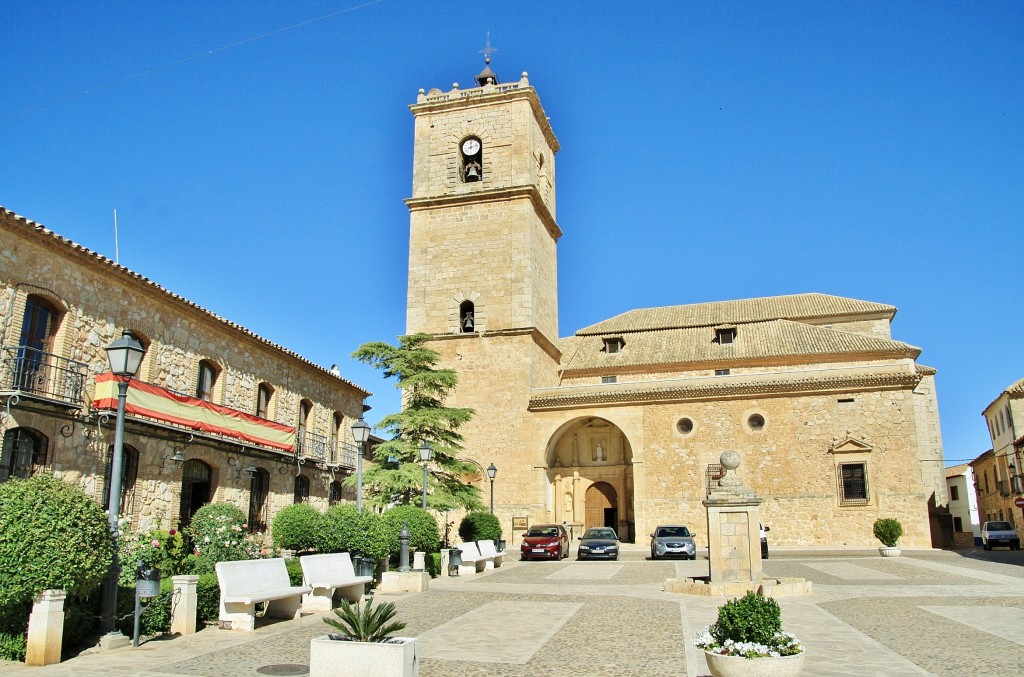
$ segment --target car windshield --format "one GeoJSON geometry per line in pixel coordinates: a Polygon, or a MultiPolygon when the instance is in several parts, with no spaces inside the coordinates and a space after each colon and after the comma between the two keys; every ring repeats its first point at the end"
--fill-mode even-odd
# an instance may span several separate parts
{"type": "Polygon", "coordinates": [[[668,526],[664,527],[659,527],[656,532],[656,537],[674,537],[676,538],[689,537],[690,535],[687,527],[683,526],[668,526]]]}
{"type": "Polygon", "coordinates": [[[583,539],[616,539],[616,534],[611,528],[596,528],[594,529],[590,529],[585,532],[583,539]]]}
{"type": "Polygon", "coordinates": [[[530,528],[526,535],[534,537],[557,537],[557,527],[533,527],[535,528],[530,528]]]}
{"type": "Polygon", "coordinates": [[[988,530],[992,531],[995,530],[1004,530],[1008,531],[1013,529],[1008,522],[988,522],[988,530]]]}

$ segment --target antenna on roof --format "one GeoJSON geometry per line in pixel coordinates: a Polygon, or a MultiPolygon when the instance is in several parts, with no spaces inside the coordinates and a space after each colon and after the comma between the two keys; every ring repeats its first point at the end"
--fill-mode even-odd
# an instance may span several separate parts
{"type": "Polygon", "coordinates": [[[115,246],[115,263],[119,264],[118,232],[117,217],[116,207],[113,211],[114,224],[115,246]]]}

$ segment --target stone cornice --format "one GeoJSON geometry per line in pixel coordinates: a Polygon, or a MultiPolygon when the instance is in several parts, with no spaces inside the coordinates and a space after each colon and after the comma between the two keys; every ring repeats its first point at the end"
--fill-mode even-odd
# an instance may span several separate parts
{"type": "Polygon", "coordinates": [[[544,224],[552,238],[557,241],[561,237],[562,232],[540,194],[536,186],[528,185],[508,187],[454,194],[413,198],[407,198],[405,202],[411,212],[436,208],[504,201],[509,201],[519,199],[529,199],[532,203],[538,216],[544,224]]]}
{"type": "Polygon", "coordinates": [[[557,345],[552,342],[538,329],[529,327],[522,328],[451,334],[430,334],[432,340],[442,341],[484,339],[495,337],[509,337],[529,335],[538,345],[556,361],[560,360],[561,352],[557,345]]]}
{"type": "Polygon", "coordinates": [[[573,408],[586,406],[642,404],[675,402],[680,401],[781,395],[820,392],[845,392],[878,389],[912,389],[921,381],[920,375],[907,372],[894,373],[827,376],[802,378],[737,382],[679,384],[666,387],[651,386],[625,389],[620,387],[585,392],[575,388],[571,392],[531,397],[527,410],[534,411],[573,408]]]}

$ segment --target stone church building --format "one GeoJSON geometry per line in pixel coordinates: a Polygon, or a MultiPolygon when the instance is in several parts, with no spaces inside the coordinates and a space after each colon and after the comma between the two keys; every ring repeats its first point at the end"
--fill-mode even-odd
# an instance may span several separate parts
{"type": "Polygon", "coordinates": [[[719,475],[718,459],[724,450],[742,454],[741,477],[764,499],[760,511],[774,544],[785,546],[876,546],[871,526],[877,517],[897,517],[905,527],[905,547],[941,545],[949,524],[934,369],[916,363],[921,349],[890,337],[895,306],[816,293],[633,310],[561,337],[558,325],[557,246],[562,233],[556,218],[555,156],[560,146],[528,77],[502,84],[488,64],[472,88],[422,91],[411,108],[415,126],[407,304],[407,333],[428,332],[443,364],[456,370],[461,381],[449,404],[475,408],[475,417],[464,429],[466,456],[481,466],[496,465],[495,510],[513,544],[526,523],[566,522],[576,529],[612,525],[624,541],[645,543],[656,524],[686,524],[698,533],[698,545],[707,546],[704,500],[719,475]]]}

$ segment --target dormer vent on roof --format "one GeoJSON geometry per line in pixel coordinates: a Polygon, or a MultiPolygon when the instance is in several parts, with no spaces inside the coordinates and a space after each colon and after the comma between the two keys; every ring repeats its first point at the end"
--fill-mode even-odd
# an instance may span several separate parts
{"type": "Polygon", "coordinates": [[[616,354],[621,352],[624,346],[624,341],[622,337],[609,337],[603,339],[603,350],[608,354],[616,354]]]}
{"type": "Polygon", "coordinates": [[[715,342],[721,345],[731,345],[735,340],[737,333],[737,328],[734,326],[720,326],[715,329],[715,342]]]}

